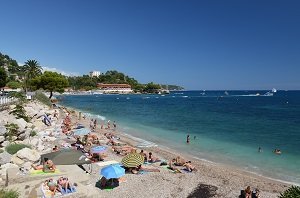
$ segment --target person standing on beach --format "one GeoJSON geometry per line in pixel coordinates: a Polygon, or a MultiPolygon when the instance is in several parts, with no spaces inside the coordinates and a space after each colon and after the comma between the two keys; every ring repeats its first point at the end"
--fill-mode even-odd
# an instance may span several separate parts
{"type": "Polygon", "coordinates": [[[188,144],[190,141],[190,135],[188,133],[186,141],[188,144]]]}
{"type": "Polygon", "coordinates": [[[94,122],[94,130],[96,130],[97,124],[97,119],[95,119],[94,122]]]}
{"type": "Polygon", "coordinates": [[[114,130],[116,130],[116,122],[114,120],[113,125],[114,130]]]}

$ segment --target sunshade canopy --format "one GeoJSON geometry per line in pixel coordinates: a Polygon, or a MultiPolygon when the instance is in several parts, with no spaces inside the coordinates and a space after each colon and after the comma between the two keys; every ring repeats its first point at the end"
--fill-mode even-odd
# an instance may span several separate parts
{"type": "Polygon", "coordinates": [[[125,169],[119,166],[121,165],[118,164],[113,164],[115,165],[110,165],[106,167],[102,168],[100,174],[104,176],[106,179],[119,178],[124,175],[125,175],[125,169]]]}
{"type": "Polygon", "coordinates": [[[92,162],[89,160],[85,160],[87,159],[85,155],[80,151],[72,149],[65,149],[45,154],[41,156],[42,161],[44,161],[45,158],[52,160],[55,165],[75,165],[73,164],[80,165],[85,164],[89,164],[92,162]]]}
{"type": "Polygon", "coordinates": [[[142,154],[136,153],[131,153],[127,155],[122,159],[121,163],[126,167],[136,167],[144,163],[144,156],[140,155],[142,154]]]}

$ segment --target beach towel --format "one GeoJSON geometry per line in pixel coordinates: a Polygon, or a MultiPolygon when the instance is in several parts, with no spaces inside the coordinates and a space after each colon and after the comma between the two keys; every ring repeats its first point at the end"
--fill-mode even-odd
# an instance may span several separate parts
{"type": "Polygon", "coordinates": [[[113,164],[119,164],[119,162],[115,161],[111,160],[113,161],[107,161],[94,163],[96,164],[100,167],[101,167],[113,164]]]}
{"type": "Polygon", "coordinates": [[[183,172],[186,173],[193,173],[185,168],[184,168],[180,170],[183,172]]]}
{"type": "Polygon", "coordinates": [[[60,170],[58,169],[56,169],[55,172],[43,172],[43,170],[32,170],[30,171],[30,175],[43,175],[56,174],[60,173],[60,170]]]}
{"type": "Polygon", "coordinates": [[[63,188],[58,189],[60,190],[62,195],[68,194],[76,192],[76,189],[73,185],[73,187],[65,189],[63,188]]]}
{"type": "Polygon", "coordinates": [[[140,170],[137,174],[143,175],[144,174],[148,173],[148,171],[142,170],[140,170]]]}
{"type": "Polygon", "coordinates": [[[168,170],[173,173],[177,173],[177,171],[171,170],[169,166],[170,165],[162,165],[159,167],[161,167],[168,170]]]}

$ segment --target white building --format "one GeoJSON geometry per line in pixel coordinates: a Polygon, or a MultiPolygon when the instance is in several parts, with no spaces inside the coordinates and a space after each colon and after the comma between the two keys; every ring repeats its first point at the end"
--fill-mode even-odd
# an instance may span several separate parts
{"type": "Polygon", "coordinates": [[[92,71],[89,73],[90,77],[97,77],[101,75],[101,72],[99,71],[92,71]]]}

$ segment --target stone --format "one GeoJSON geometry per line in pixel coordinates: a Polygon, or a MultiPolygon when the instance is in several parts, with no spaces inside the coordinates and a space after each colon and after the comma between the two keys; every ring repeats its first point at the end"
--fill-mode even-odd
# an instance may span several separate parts
{"type": "Polygon", "coordinates": [[[37,150],[39,151],[43,151],[45,148],[45,146],[44,145],[39,143],[37,146],[37,150]]]}
{"type": "Polygon", "coordinates": [[[5,176],[6,174],[7,169],[12,168],[18,168],[18,166],[14,164],[10,163],[7,163],[3,165],[0,167],[0,174],[1,176],[5,176]]]}
{"type": "Polygon", "coordinates": [[[30,170],[31,168],[32,163],[30,162],[26,162],[21,166],[23,167],[27,170],[30,170]]]}
{"type": "Polygon", "coordinates": [[[1,165],[11,162],[12,155],[5,151],[1,153],[0,156],[0,165],[1,165]]]}
{"type": "Polygon", "coordinates": [[[39,153],[35,150],[33,150],[29,148],[24,148],[20,150],[17,153],[17,157],[19,157],[21,159],[26,161],[37,162],[40,158],[41,157],[39,153]]]}
{"type": "Polygon", "coordinates": [[[27,123],[26,128],[27,128],[31,129],[33,126],[33,124],[31,123],[27,123]]]}
{"type": "Polygon", "coordinates": [[[39,142],[39,138],[34,138],[30,140],[30,145],[34,146],[35,148],[37,146],[39,142]]]}
{"type": "Polygon", "coordinates": [[[18,139],[21,140],[25,140],[26,139],[26,135],[27,134],[23,133],[19,135],[18,134],[18,139]]]}
{"type": "Polygon", "coordinates": [[[25,163],[24,162],[24,161],[18,157],[17,156],[15,153],[11,158],[11,162],[19,166],[25,163]]]}
{"type": "Polygon", "coordinates": [[[4,136],[0,136],[0,142],[4,142],[5,141],[5,137],[4,136]]]}
{"type": "Polygon", "coordinates": [[[10,141],[4,141],[1,145],[3,146],[1,147],[5,147],[9,145],[10,143],[10,141]]]}
{"type": "Polygon", "coordinates": [[[24,131],[27,124],[27,122],[22,118],[18,119],[16,119],[15,122],[19,127],[19,131],[24,131]]]}
{"type": "Polygon", "coordinates": [[[18,137],[16,136],[12,136],[11,139],[11,141],[14,141],[18,139],[18,137]]]}
{"type": "Polygon", "coordinates": [[[3,136],[6,132],[6,127],[4,125],[0,125],[0,135],[3,136]]]}

